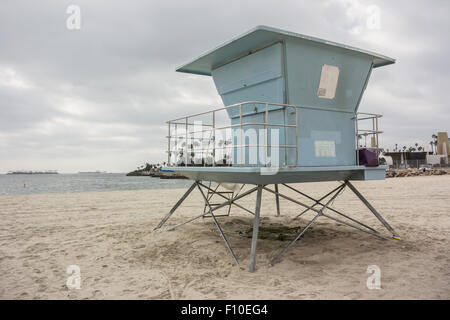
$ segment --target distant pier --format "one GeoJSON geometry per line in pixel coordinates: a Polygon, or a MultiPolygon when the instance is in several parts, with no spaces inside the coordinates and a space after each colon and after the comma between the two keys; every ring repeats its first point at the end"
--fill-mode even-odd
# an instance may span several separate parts
{"type": "Polygon", "coordinates": [[[17,171],[9,171],[7,174],[42,174],[58,174],[57,170],[48,170],[42,171],[24,170],[19,170],[17,171]]]}

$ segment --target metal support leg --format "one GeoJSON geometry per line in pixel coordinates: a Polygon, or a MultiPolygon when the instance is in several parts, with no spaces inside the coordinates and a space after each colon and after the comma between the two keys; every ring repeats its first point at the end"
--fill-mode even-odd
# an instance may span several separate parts
{"type": "Polygon", "coordinates": [[[258,236],[259,226],[260,211],[261,205],[262,189],[262,185],[258,185],[257,194],[255,213],[253,224],[253,231],[251,247],[249,272],[254,272],[255,268],[256,256],[256,252],[258,236]]]}
{"type": "MultiPolygon", "coordinates": [[[[208,201],[211,200],[211,199],[214,194],[214,193],[210,191],[211,186],[211,181],[209,181],[209,187],[206,189],[208,190],[207,195],[208,201]]],[[[207,209],[207,206],[205,202],[203,212],[205,213],[207,209]]],[[[217,190],[220,185],[219,183],[214,190],[214,192],[217,190]]],[[[205,218],[205,216],[202,217],[205,218]]]]}
{"type": "Polygon", "coordinates": [[[275,198],[276,202],[277,216],[278,218],[280,215],[280,205],[278,191],[278,184],[275,184],[275,191],[276,193],[275,198]]]}
{"type": "Polygon", "coordinates": [[[238,265],[239,263],[228,241],[213,212],[213,209],[203,191],[198,183],[196,183],[197,186],[204,199],[204,200],[207,205],[209,209],[209,213],[212,217],[215,224],[220,234],[232,256],[236,264],[238,265]]]}
{"type": "Polygon", "coordinates": [[[196,182],[194,182],[186,192],[178,201],[173,207],[170,211],[161,221],[158,225],[158,226],[153,229],[155,230],[161,228],[170,217],[176,210],[181,204],[188,196],[196,186],[196,182]]]}
{"type": "Polygon", "coordinates": [[[400,236],[396,233],[396,232],[387,222],[376,210],[362,195],[350,182],[347,182],[348,186],[366,206],[377,218],[392,234],[394,239],[401,240],[400,236]]]}

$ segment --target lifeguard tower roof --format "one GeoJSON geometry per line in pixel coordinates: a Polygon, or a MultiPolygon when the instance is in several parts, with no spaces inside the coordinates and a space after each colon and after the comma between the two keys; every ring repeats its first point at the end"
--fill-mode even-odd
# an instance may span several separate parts
{"type": "Polygon", "coordinates": [[[255,27],[249,31],[232,39],[205,53],[192,61],[177,68],[176,71],[181,72],[194,74],[211,76],[212,70],[231,61],[242,57],[252,53],[252,52],[276,42],[289,40],[297,42],[310,42],[319,46],[333,46],[341,50],[352,52],[357,55],[365,56],[371,59],[373,64],[373,68],[379,67],[395,63],[395,59],[376,53],[346,45],[322,39],[300,34],[275,28],[262,25],[255,27]]]}

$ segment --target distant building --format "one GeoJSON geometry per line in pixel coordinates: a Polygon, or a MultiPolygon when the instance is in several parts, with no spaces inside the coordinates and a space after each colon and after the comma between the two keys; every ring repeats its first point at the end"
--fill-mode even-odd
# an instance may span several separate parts
{"type": "Polygon", "coordinates": [[[383,155],[388,156],[390,156],[394,162],[394,163],[398,161],[399,162],[403,161],[418,160],[426,161],[426,158],[427,154],[433,154],[430,152],[412,152],[407,151],[403,152],[387,152],[383,153],[383,155]]]}
{"type": "Polygon", "coordinates": [[[414,152],[406,151],[404,152],[386,152],[382,155],[386,160],[386,164],[393,168],[419,168],[433,166],[440,166],[446,164],[446,156],[440,155],[434,155],[433,152],[414,152]],[[389,161],[386,159],[393,159],[389,161]]]}
{"type": "Polygon", "coordinates": [[[389,163],[389,165],[395,168],[418,168],[424,165],[429,166],[439,166],[448,165],[450,158],[450,140],[448,136],[447,132],[438,132],[434,144],[436,148],[432,152],[421,151],[417,152],[413,151],[383,152],[383,156],[386,157],[386,162],[391,162],[392,164],[389,163]],[[389,157],[393,161],[388,161],[389,157]],[[436,154],[433,152],[436,151],[436,154]]]}
{"type": "Polygon", "coordinates": [[[438,132],[437,137],[437,154],[440,155],[450,155],[450,150],[448,134],[447,132],[438,132]]]}

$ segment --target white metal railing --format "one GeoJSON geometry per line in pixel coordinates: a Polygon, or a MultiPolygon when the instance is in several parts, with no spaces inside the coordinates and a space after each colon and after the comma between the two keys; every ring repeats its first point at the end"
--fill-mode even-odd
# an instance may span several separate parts
{"type": "MultiPolygon", "coordinates": [[[[255,101],[250,101],[228,106],[167,121],[168,127],[168,166],[232,166],[234,157],[236,164],[242,166],[250,166],[244,163],[244,148],[257,148],[259,154],[260,148],[264,148],[265,164],[256,164],[256,166],[269,166],[269,147],[272,151],[282,149],[295,149],[295,163],[290,163],[287,155],[283,166],[298,166],[298,114],[297,107],[292,105],[255,101]],[[280,127],[295,130],[295,145],[281,144],[269,144],[269,127],[280,127]],[[273,106],[283,110],[292,109],[295,114],[295,124],[279,123],[273,123],[269,120],[270,112],[269,107],[273,106]],[[263,127],[265,135],[264,139],[259,139],[253,144],[244,142],[244,128],[249,126],[263,127]],[[217,115],[232,108],[239,108],[239,123],[230,124],[230,119],[227,114],[225,124],[218,124],[217,115]],[[243,115],[243,108],[253,105],[254,109],[249,114],[263,113],[255,106],[264,105],[264,121],[245,122],[247,114],[243,115]],[[234,144],[230,136],[231,131],[237,132],[239,137],[239,143],[234,144]],[[231,155],[238,150],[239,159],[231,155]],[[223,134],[225,130],[225,139],[223,134]],[[259,142],[264,140],[264,143],[259,142]]],[[[285,143],[288,138],[287,132],[284,136],[285,143]]]]}
{"type": "Polygon", "coordinates": [[[378,120],[383,115],[370,113],[358,112],[356,115],[356,119],[355,123],[356,129],[356,158],[358,166],[359,164],[359,160],[358,151],[363,148],[368,149],[376,150],[378,157],[381,150],[379,147],[379,134],[382,134],[384,132],[379,130],[378,120]],[[361,121],[369,122],[369,129],[365,129],[361,128],[361,121]],[[368,135],[370,138],[370,146],[367,145],[367,139],[368,135]],[[360,142],[364,137],[364,145],[360,142]]]}
{"type": "MultiPolygon", "coordinates": [[[[289,163],[287,157],[284,166],[298,166],[298,107],[293,105],[254,101],[249,101],[190,115],[167,121],[168,127],[168,166],[232,166],[234,157],[237,166],[249,166],[243,162],[244,148],[265,148],[265,157],[267,161],[269,148],[276,149],[295,149],[295,163],[289,163]],[[274,145],[268,143],[269,127],[275,127],[292,128],[295,132],[295,145],[282,144],[274,145]],[[279,123],[271,123],[269,119],[270,105],[286,109],[291,108],[295,114],[295,124],[279,123]],[[264,122],[244,122],[243,108],[249,105],[265,105],[264,122]],[[265,131],[264,143],[244,143],[244,127],[255,126],[264,127],[265,131]],[[222,125],[217,126],[216,115],[231,108],[239,107],[239,123],[222,125]],[[234,144],[232,140],[227,138],[220,140],[215,139],[222,130],[234,130],[239,132],[239,144],[234,144]],[[209,122],[195,123],[195,117],[210,117],[209,122]],[[232,156],[234,151],[240,149],[240,158],[232,156]],[[201,134],[200,138],[195,138],[195,134],[201,134]]],[[[358,150],[363,148],[375,150],[379,156],[380,150],[379,145],[379,135],[384,132],[379,130],[378,120],[383,115],[370,113],[358,112],[355,117],[356,137],[356,161],[359,166],[358,150]],[[360,122],[369,123],[369,128],[362,128],[360,122]],[[367,144],[367,137],[370,137],[370,145],[367,144]]],[[[268,166],[267,162],[257,166],[268,166]]],[[[284,137],[286,142],[288,138],[287,132],[284,137]]],[[[258,113],[254,109],[253,114],[258,113]]]]}

